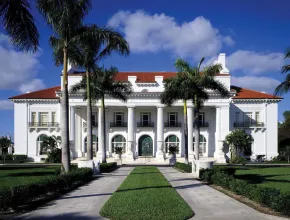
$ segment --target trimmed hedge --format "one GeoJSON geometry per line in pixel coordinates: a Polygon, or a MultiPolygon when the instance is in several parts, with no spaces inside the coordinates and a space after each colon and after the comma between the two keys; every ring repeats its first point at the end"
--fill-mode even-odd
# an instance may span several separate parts
{"type": "Polygon", "coordinates": [[[187,164],[178,162],[176,162],[174,166],[174,167],[187,173],[191,173],[192,171],[192,165],[191,163],[187,164]]]}
{"type": "MultiPolygon", "coordinates": [[[[5,160],[8,161],[15,161],[17,163],[22,163],[27,162],[27,155],[21,155],[13,154],[15,155],[11,154],[6,154],[5,156],[5,160]]],[[[0,160],[3,161],[4,159],[4,155],[0,155],[0,160]]]]}
{"type": "Polygon", "coordinates": [[[35,183],[15,186],[8,188],[0,188],[0,211],[6,211],[12,208],[15,210],[20,207],[28,204],[38,199],[42,199],[55,194],[62,194],[71,190],[90,181],[93,177],[92,178],[93,173],[92,169],[86,168],[80,168],[75,170],[68,173],[44,178],[39,181],[35,183]]]}
{"type": "Polygon", "coordinates": [[[109,163],[101,163],[100,166],[100,171],[101,173],[105,172],[106,173],[111,172],[118,168],[117,163],[115,162],[111,162],[109,163]]]}
{"type": "Polygon", "coordinates": [[[235,179],[233,175],[228,173],[224,170],[218,169],[214,169],[212,170],[203,170],[201,177],[202,180],[208,182],[208,183],[217,185],[232,191],[237,194],[244,196],[254,201],[262,204],[276,211],[286,215],[290,217],[290,193],[283,193],[279,190],[273,188],[267,187],[262,187],[255,185],[250,184],[244,180],[235,179]]]}

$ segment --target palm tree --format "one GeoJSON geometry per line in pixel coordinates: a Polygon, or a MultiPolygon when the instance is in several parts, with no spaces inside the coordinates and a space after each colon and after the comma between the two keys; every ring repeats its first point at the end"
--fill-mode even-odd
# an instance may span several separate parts
{"type": "MultiPolygon", "coordinates": [[[[282,66],[282,74],[287,74],[284,81],[279,85],[276,88],[274,92],[275,95],[282,95],[289,92],[290,88],[290,66],[289,64],[282,66]]],[[[290,48],[288,48],[285,53],[284,58],[285,59],[290,58],[290,48]]]]}
{"type": "Polygon", "coordinates": [[[5,165],[5,160],[7,152],[8,152],[8,148],[12,146],[13,143],[10,138],[6,136],[2,136],[1,138],[0,136],[0,147],[2,154],[3,162],[5,165]]]}
{"type": "Polygon", "coordinates": [[[2,17],[2,22],[5,29],[9,37],[12,44],[17,48],[21,50],[28,51],[32,50],[34,52],[36,51],[39,45],[39,34],[37,29],[35,25],[35,21],[33,17],[30,12],[30,6],[27,0],[0,0],[0,17],[2,17]]]}
{"type": "MultiPolygon", "coordinates": [[[[110,55],[114,51],[115,51],[122,55],[129,55],[130,50],[128,44],[121,34],[118,33],[109,28],[107,28],[102,30],[102,34],[98,37],[94,38],[87,36],[82,37],[76,46],[73,50],[76,54],[72,58],[74,62],[78,63],[81,67],[85,68],[86,81],[87,113],[87,160],[93,160],[92,137],[92,122],[91,124],[92,116],[91,91],[90,86],[90,73],[94,68],[97,62],[110,55]]],[[[98,29],[95,25],[91,27],[89,27],[90,31],[98,31],[98,29]]]]}
{"type": "Polygon", "coordinates": [[[37,6],[40,12],[44,17],[49,25],[50,25],[56,36],[50,36],[50,43],[54,50],[58,52],[59,50],[63,51],[62,55],[63,57],[61,63],[59,59],[58,53],[54,53],[54,57],[57,65],[63,64],[63,72],[61,106],[61,128],[62,150],[62,171],[67,173],[70,169],[70,154],[69,137],[68,120],[69,116],[68,111],[69,106],[68,101],[68,77],[67,73],[68,63],[68,59],[70,56],[70,50],[74,44],[78,41],[80,37],[87,35],[92,35],[92,33],[87,31],[87,28],[82,27],[82,22],[84,17],[88,12],[91,7],[91,0],[37,0],[37,6]]]}
{"type": "Polygon", "coordinates": [[[58,147],[61,143],[61,138],[62,137],[53,135],[51,136],[46,136],[43,140],[42,146],[45,151],[49,150],[50,151],[54,150],[54,149],[58,148],[58,147]]]}
{"type": "MultiPolygon", "coordinates": [[[[131,84],[125,83],[119,81],[115,81],[115,77],[118,72],[117,68],[113,67],[108,68],[110,69],[100,68],[94,68],[94,70],[90,77],[89,86],[91,93],[91,99],[95,101],[100,100],[101,102],[101,109],[103,117],[102,118],[99,126],[103,126],[103,130],[106,131],[105,120],[106,122],[105,115],[105,96],[109,96],[123,101],[125,102],[132,91],[131,88],[131,84]]],[[[81,81],[75,85],[72,89],[73,92],[84,91],[84,99],[88,99],[86,90],[87,88],[87,75],[84,75],[81,81]]],[[[101,144],[102,150],[102,163],[106,163],[106,144],[105,137],[101,137],[102,142],[101,144]]]]}
{"type": "Polygon", "coordinates": [[[201,66],[205,58],[202,58],[199,63],[196,67],[191,67],[185,60],[179,59],[176,60],[175,65],[178,71],[184,73],[189,80],[197,83],[197,91],[192,98],[194,106],[194,118],[195,140],[194,144],[195,148],[195,159],[199,161],[199,147],[200,125],[199,116],[201,107],[202,107],[205,101],[209,99],[208,94],[206,90],[211,90],[216,91],[223,97],[227,97],[231,95],[228,89],[224,84],[219,81],[215,79],[216,74],[219,73],[222,68],[223,67],[219,64],[210,65],[203,68],[201,72],[201,66]]]}

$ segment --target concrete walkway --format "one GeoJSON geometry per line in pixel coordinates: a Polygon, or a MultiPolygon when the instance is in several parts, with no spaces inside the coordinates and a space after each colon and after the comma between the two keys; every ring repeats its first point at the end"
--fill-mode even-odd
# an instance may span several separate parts
{"type": "Polygon", "coordinates": [[[45,219],[43,220],[52,219],[56,220],[61,219],[69,219],[88,220],[92,219],[96,220],[101,219],[105,219],[98,214],[100,210],[104,204],[109,198],[117,189],[124,180],[133,169],[133,167],[122,167],[111,173],[103,175],[89,184],[81,187],[44,206],[39,208],[36,210],[18,217],[15,219],[45,219]]]}
{"type": "Polygon", "coordinates": [[[203,184],[199,181],[193,179],[190,174],[186,173],[182,173],[170,167],[158,167],[159,169],[171,184],[177,191],[181,196],[190,206],[195,213],[195,216],[191,219],[202,220],[233,220],[272,220],[285,219],[278,217],[264,214],[257,211],[244,204],[239,202],[232,198],[206,185],[203,184]]]}

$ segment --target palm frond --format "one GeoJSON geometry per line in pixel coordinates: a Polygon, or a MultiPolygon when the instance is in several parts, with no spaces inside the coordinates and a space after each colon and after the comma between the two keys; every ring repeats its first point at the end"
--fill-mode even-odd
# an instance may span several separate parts
{"type": "Polygon", "coordinates": [[[290,91],[290,74],[288,74],[283,82],[277,86],[274,92],[274,95],[282,95],[290,91]]]}
{"type": "Polygon", "coordinates": [[[222,65],[220,64],[214,64],[216,65],[211,65],[204,67],[203,72],[202,70],[202,75],[211,76],[213,77],[217,75],[216,74],[220,73],[220,72],[222,69],[222,65]]]}
{"type": "Polygon", "coordinates": [[[35,20],[30,12],[30,6],[27,0],[0,0],[0,15],[2,18],[4,28],[7,32],[11,42],[15,47],[21,50],[27,51],[31,51],[35,52],[39,46],[39,33],[37,29],[35,24],[35,20]]]}
{"type": "Polygon", "coordinates": [[[287,58],[290,58],[290,47],[286,49],[284,56],[285,60],[287,58]]]}
{"type": "Polygon", "coordinates": [[[178,60],[177,58],[174,65],[175,67],[178,71],[179,72],[187,72],[190,70],[190,66],[189,63],[182,59],[178,58],[178,60]]]}
{"type": "Polygon", "coordinates": [[[286,73],[290,72],[290,65],[284,65],[282,68],[282,72],[281,70],[282,73],[286,73]]]}

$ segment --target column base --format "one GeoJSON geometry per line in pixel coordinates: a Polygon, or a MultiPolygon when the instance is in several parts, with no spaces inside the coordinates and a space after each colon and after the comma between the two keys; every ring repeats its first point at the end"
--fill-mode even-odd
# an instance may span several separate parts
{"type": "Polygon", "coordinates": [[[213,162],[215,161],[211,161],[197,160],[192,160],[192,173],[195,178],[200,178],[200,170],[205,169],[213,169],[213,162]]]}
{"type": "Polygon", "coordinates": [[[91,168],[93,170],[93,174],[96,175],[100,173],[100,163],[98,161],[90,160],[84,160],[82,161],[78,161],[78,168],[91,168]]]}
{"type": "Polygon", "coordinates": [[[224,141],[222,140],[218,140],[217,146],[216,147],[216,151],[214,153],[214,158],[217,160],[214,162],[219,163],[226,163],[226,157],[224,152],[223,151],[224,145],[224,141]]]}
{"type": "Polygon", "coordinates": [[[165,154],[164,153],[159,151],[160,152],[156,152],[156,158],[160,160],[165,160],[165,154]]]}

